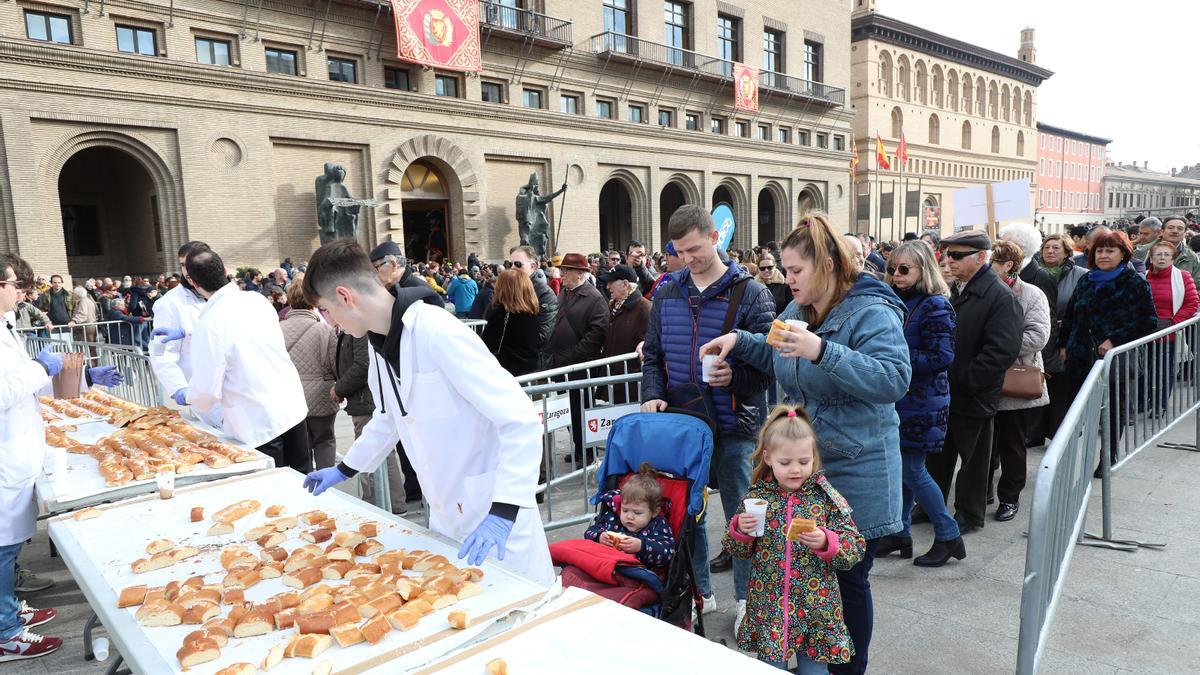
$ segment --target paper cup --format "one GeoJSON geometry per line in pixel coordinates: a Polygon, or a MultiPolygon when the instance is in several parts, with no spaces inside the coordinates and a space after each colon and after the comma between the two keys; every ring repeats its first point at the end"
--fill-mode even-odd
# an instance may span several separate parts
{"type": "Polygon", "coordinates": [[[709,354],[702,356],[702,380],[707,384],[710,380],[712,372],[718,356],[709,354]]]}
{"type": "Polygon", "coordinates": [[[746,513],[756,516],[758,520],[757,527],[752,536],[758,537],[765,535],[765,517],[768,505],[765,500],[757,499],[744,499],[744,509],[746,513]]]}
{"type": "Polygon", "coordinates": [[[787,320],[786,322],[789,326],[794,329],[806,330],[808,326],[807,321],[795,320],[787,320]]]}
{"type": "Polygon", "coordinates": [[[163,472],[156,475],[156,480],[159,493],[160,499],[172,499],[174,491],[175,474],[172,472],[163,472]]]}
{"type": "Polygon", "coordinates": [[[166,348],[165,338],[160,337],[151,341],[149,350],[151,356],[160,357],[165,354],[166,348]]]}

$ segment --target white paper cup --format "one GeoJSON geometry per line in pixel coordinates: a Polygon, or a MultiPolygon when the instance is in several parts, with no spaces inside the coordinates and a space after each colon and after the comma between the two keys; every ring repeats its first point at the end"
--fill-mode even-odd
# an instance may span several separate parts
{"type": "Polygon", "coordinates": [[[765,500],[757,499],[744,499],[744,506],[745,513],[753,515],[758,519],[756,530],[752,534],[752,536],[759,537],[765,535],[765,517],[768,505],[765,500]]]}
{"type": "Polygon", "coordinates": [[[165,354],[166,347],[165,338],[161,336],[151,341],[149,350],[151,355],[154,356],[159,357],[165,354]]]}
{"type": "Polygon", "coordinates": [[[713,369],[718,356],[710,354],[702,356],[702,379],[706,384],[710,381],[713,369]]]}
{"type": "Polygon", "coordinates": [[[791,328],[796,329],[800,329],[802,330],[807,329],[808,325],[806,321],[798,320],[787,320],[786,322],[791,328]]]}
{"type": "Polygon", "coordinates": [[[172,499],[175,487],[175,476],[174,472],[163,472],[156,475],[156,480],[159,493],[160,499],[172,499]]]}

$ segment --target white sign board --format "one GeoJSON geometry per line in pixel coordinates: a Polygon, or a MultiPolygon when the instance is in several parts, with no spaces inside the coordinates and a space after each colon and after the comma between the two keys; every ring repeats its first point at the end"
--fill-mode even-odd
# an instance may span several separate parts
{"type": "Polygon", "coordinates": [[[588,444],[605,440],[608,436],[613,423],[618,419],[626,415],[640,411],[640,404],[631,404],[586,410],[584,417],[584,443],[588,444]]]}
{"type": "Polygon", "coordinates": [[[539,418],[539,424],[544,425],[546,432],[564,428],[571,426],[570,403],[569,396],[565,394],[535,402],[539,418]]]}
{"type": "MultiPolygon", "coordinates": [[[[1028,180],[1018,180],[990,184],[993,214],[992,221],[1030,220],[1032,216],[1031,208],[1030,185],[1028,180]]],[[[957,190],[952,193],[954,209],[954,231],[957,232],[977,226],[989,226],[987,187],[981,186],[957,190]]]]}

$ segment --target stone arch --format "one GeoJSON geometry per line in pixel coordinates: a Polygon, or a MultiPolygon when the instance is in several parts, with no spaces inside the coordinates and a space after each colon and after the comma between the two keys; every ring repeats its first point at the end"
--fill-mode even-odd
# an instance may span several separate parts
{"type": "Polygon", "coordinates": [[[891,112],[891,137],[895,138],[899,138],[903,130],[904,120],[903,112],[899,106],[894,106],[891,112]]]}
{"type": "Polygon", "coordinates": [[[946,107],[955,112],[959,111],[959,93],[960,95],[959,85],[960,81],[958,73],[955,69],[951,68],[947,72],[947,78],[946,107]]]}
{"type": "Polygon", "coordinates": [[[906,55],[902,54],[897,58],[897,85],[898,97],[906,101],[911,100],[912,94],[911,77],[911,73],[909,61],[906,55]]]}
{"type": "Polygon", "coordinates": [[[826,203],[822,191],[816,184],[808,183],[799,191],[797,199],[797,206],[794,218],[798,221],[812,211],[827,212],[826,203]]]}
{"type": "Polygon", "coordinates": [[[944,104],[943,92],[944,86],[943,70],[940,64],[934,64],[931,70],[931,104],[935,107],[942,108],[944,104]]]}
{"type": "MultiPolygon", "coordinates": [[[[620,184],[627,192],[630,204],[628,231],[633,239],[638,239],[644,242],[653,242],[649,211],[649,198],[644,182],[632,171],[622,168],[614,169],[599,183],[602,187],[614,181],[620,184]]],[[[600,243],[601,247],[607,245],[602,236],[600,243]]],[[[623,242],[617,246],[623,246],[629,242],[623,242]]]]}
{"type": "Polygon", "coordinates": [[[1000,115],[1003,120],[1007,122],[1011,120],[1010,114],[1011,106],[1011,92],[1008,84],[1006,82],[1001,88],[1001,94],[1000,115]]]}
{"type": "Polygon", "coordinates": [[[789,214],[790,208],[790,202],[782,185],[776,181],[769,181],[763,185],[758,194],[758,224],[755,244],[762,245],[773,240],[779,242],[791,226],[789,214]],[[768,205],[768,200],[772,207],[769,221],[764,223],[763,212],[764,208],[768,205]]]}
{"type": "Polygon", "coordinates": [[[972,76],[968,73],[964,72],[962,78],[962,112],[966,114],[972,114],[974,102],[973,91],[973,81],[972,76]]]}
{"type": "Polygon", "coordinates": [[[982,76],[977,76],[975,83],[975,92],[976,114],[981,117],[985,115],[987,96],[985,80],[982,76]]]}
{"type": "Polygon", "coordinates": [[[884,49],[879,51],[879,67],[878,80],[879,92],[886,97],[892,97],[893,93],[893,63],[891,55],[888,50],[884,49]]]}
{"type": "Polygon", "coordinates": [[[669,240],[667,226],[674,209],[686,204],[699,205],[703,202],[698,189],[691,177],[681,173],[675,173],[670,176],[664,184],[659,193],[659,239],[657,243],[660,248],[669,240]]]}
{"type": "Polygon", "coordinates": [[[388,221],[387,230],[403,232],[403,210],[401,206],[401,181],[408,166],[418,160],[424,160],[436,168],[448,183],[451,205],[447,219],[448,239],[452,255],[465,259],[467,251],[481,252],[481,247],[490,243],[481,240],[481,228],[478,177],[466,154],[450,140],[433,134],[425,134],[408,140],[396,148],[385,174],[388,221]]]}
{"type": "Polygon", "coordinates": [[[923,105],[929,103],[929,86],[928,69],[923,59],[917,59],[914,68],[914,74],[916,98],[917,102],[923,105]]]}
{"type": "Polygon", "coordinates": [[[1023,111],[1023,124],[1026,126],[1032,126],[1033,95],[1031,90],[1026,90],[1024,94],[1023,111]]]}
{"type": "Polygon", "coordinates": [[[991,132],[991,152],[998,154],[1000,151],[1000,131],[998,126],[993,125],[991,132]]]}
{"type": "Polygon", "coordinates": [[[964,120],[961,133],[961,148],[965,150],[972,150],[972,128],[969,120],[964,120]]]}
{"type": "Polygon", "coordinates": [[[928,143],[935,145],[940,144],[940,122],[939,117],[935,114],[931,114],[928,123],[928,143]]]}
{"type": "MultiPolygon", "coordinates": [[[[162,244],[156,263],[159,271],[174,270],[179,266],[175,252],[188,240],[186,218],[183,206],[183,180],[172,169],[160,151],[132,135],[114,130],[94,130],[78,134],[68,139],[46,157],[39,172],[43,194],[42,204],[52,207],[49,213],[43,213],[43,220],[59,241],[63,241],[62,217],[58,192],[58,178],[68,160],[80,152],[92,148],[109,148],[121,151],[134,158],[146,171],[153,182],[158,203],[162,244]]],[[[65,242],[63,248],[65,261],[65,242]]]]}
{"type": "Polygon", "coordinates": [[[1023,94],[1022,89],[1018,86],[1014,86],[1011,101],[1011,119],[1015,124],[1020,124],[1022,119],[1021,110],[1021,106],[1023,99],[1023,94]]]}
{"type": "Polygon", "coordinates": [[[1019,157],[1023,157],[1025,154],[1025,141],[1023,133],[1024,132],[1019,130],[1016,139],[1016,153],[1019,157]]]}
{"type": "Polygon", "coordinates": [[[692,177],[682,173],[673,173],[667,179],[666,183],[678,183],[685,196],[687,204],[701,204],[703,201],[700,191],[692,177]]]}
{"type": "Polygon", "coordinates": [[[728,194],[728,200],[734,215],[735,229],[732,241],[730,245],[733,248],[748,248],[753,237],[752,225],[754,221],[751,216],[748,197],[744,186],[740,181],[727,176],[717,183],[710,197],[709,211],[713,210],[719,202],[717,198],[723,188],[728,194]]]}

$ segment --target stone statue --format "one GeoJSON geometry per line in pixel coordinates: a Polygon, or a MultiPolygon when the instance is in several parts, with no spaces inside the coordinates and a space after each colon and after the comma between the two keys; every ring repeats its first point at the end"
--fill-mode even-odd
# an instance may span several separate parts
{"type": "Polygon", "coordinates": [[[565,192],[567,188],[565,181],[559,190],[542,197],[539,192],[539,179],[537,173],[532,173],[527,184],[521,187],[516,199],[516,209],[521,244],[531,246],[538,253],[539,257],[546,255],[548,250],[548,234],[550,226],[546,216],[546,205],[565,192]]]}
{"type": "Polygon", "coordinates": [[[353,198],[343,182],[346,175],[345,167],[336,163],[324,163],[324,174],[316,178],[315,184],[317,213],[320,241],[321,245],[340,238],[357,238],[357,223],[361,206],[375,206],[375,201],[370,199],[361,200],[353,198]]]}

